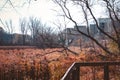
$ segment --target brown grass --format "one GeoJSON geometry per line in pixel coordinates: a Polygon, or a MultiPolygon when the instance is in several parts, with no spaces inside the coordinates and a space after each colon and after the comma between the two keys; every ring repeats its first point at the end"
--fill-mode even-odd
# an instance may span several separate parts
{"type": "MultiPolygon", "coordinates": [[[[65,53],[66,55],[65,51],[62,50],[62,48],[47,49],[43,50],[44,49],[31,48],[17,49],[19,48],[13,49],[0,49],[0,71],[4,72],[4,74],[3,76],[3,73],[0,74],[0,78],[2,75],[2,79],[5,74],[6,75],[9,75],[6,77],[10,77],[10,75],[13,73],[9,73],[12,69],[13,68],[14,68],[14,72],[18,73],[17,74],[13,76],[17,76],[20,75],[19,71],[22,73],[21,78],[22,76],[24,77],[19,79],[22,80],[36,80],[40,79],[45,80],[47,79],[52,80],[60,80],[60,79],[64,74],[65,72],[68,68],[73,62],[77,62],[94,61],[100,61],[103,59],[100,57],[98,57],[98,54],[100,54],[100,50],[98,49],[95,50],[97,51],[94,51],[90,49],[83,49],[81,52],[80,49],[77,47],[71,47],[72,50],[80,54],[78,56],[74,55],[69,52],[66,52],[70,55],[66,56],[65,53]],[[31,71],[32,69],[34,72],[34,73],[31,71]],[[34,77],[29,77],[32,75],[34,77]]],[[[82,67],[81,70],[81,76],[82,80],[92,80],[94,76],[93,75],[93,68],[91,67],[82,67]]],[[[97,68],[95,69],[99,72],[96,72],[97,77],[96,75],[97,80],[102,80],[103,76],[103,72],[102,72],[101,68],[97,68]]],[[[10,78],[6,79],[6,80],[10,80],[10,78]]],[[[111,66],[111,70],[115,68],[112,68],[111,66]]],[[[2,80],[1,78],[0,80],[2,80]]]]}

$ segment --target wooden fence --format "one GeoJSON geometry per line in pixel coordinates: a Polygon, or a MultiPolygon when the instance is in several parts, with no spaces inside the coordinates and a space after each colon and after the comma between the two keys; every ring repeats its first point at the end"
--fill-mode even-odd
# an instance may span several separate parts
{"type": "Polygon", "coordinates": [[[104,80],[110,80],[109,77],[109,66],[118,65],[120,66],[120,61],[118,62],[84,62],[76,63],[76,62],[71,65],[70,68],[69,68],[61,79],[62,80],[80,80],[80,67],[85,66],[103,66],[104,72],[104,80]]]}

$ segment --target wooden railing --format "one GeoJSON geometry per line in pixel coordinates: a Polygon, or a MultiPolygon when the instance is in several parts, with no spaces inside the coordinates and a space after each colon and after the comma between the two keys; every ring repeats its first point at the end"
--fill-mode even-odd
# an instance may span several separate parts
{"type": "Polygon", "coordinates": [[[104,70],[104,80],[110,80],[109,77],[109,66],[115,65],[119,65],[120,67],[120,61],[118,62],[86,62],[74,63],[69,67],[71,68],[69,68],[61,79],[62,80],[80,80],[80,67],[85,66],[103,66],[104,70]]]}

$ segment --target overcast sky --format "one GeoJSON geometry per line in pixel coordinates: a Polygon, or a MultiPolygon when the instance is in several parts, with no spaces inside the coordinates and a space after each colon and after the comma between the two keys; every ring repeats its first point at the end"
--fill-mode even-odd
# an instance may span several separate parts
{"type": "MultiPolygon", "coordinates": [[[[13,6],[16,8],[12,9],[14,8],[10,5],[10,2],[5,2],[8,0],[0,0],[0,19],[4,22],[6,20],[12,19],[14,27],[16,27],[13,29],[16,29],[15,32],[19,32],[18,27],[19,25],[18,24],[19,18],[32,16],[39,17],[43,23],[47,23],[47,25],[54,26],[56,26],[52,24],[55,23],[56,23],[62,20],[64,19],[62,17],[61,20],[60,20],[60,16],[58,19],[57,14],[58,16],[57,12],[53,11],[57,9],[58,10],[60,9],[50,0],[40,0],[34,1],[36,0],[31,0],[31,1],[29,5],[29,0],[11,0],[13,4],[13,6]]],[[[102,9],[99,5],[95,5],[95,14],[98,18],[99,17],[103,16],[103,7],[102,9]]],[[[74,7],[70,6],[73,15],[76,14],[74,18],[75,18],[75,19],[80,21],[82,17],[80,15],[78,18],[77,14],[77,10],[74,7]]],[[[69,27],[74,26],[71,23],[68,25],[69,27]]],[[[4,26],[1,24],[0,22],[0,26],[4,26]]]]}
{"type": "MultiPolygon", "coordinates": [[[[15,8],[13,10],[13,8],[8,1],[5,5],[5,2],[8,0],[0,0],[0,19],[4,22],[6,20],[12,19],[13,23],[13,24],[16,28],[16,32],[18,31],[17,28],[18,30],[17,26],[19,26],[18,24],[19,18],[25,17],[28,18],[30,16],[34,16],[40,18],[43,23],[46,23],[51,26],[52,25],[51,20],[52,22],[55,18],[56,12],[55,12],[52,10],[55,5],[51,2],[53,1],[45,0],[36,0],[38,1],[31,0],[30,5],[28,1],[27,3],[27,0],[11,0],[15,8]]],[[[0,22],[0,26],[4,26],[1,24],[0,22]]]]}

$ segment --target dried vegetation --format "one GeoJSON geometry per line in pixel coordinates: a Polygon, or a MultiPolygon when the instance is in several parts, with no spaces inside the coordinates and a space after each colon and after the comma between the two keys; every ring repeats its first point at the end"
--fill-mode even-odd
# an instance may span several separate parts
{"type": "MultiPolygon", "coordinates": [[[[60,79],[64,74],[65,72],[72,63],[76,61],[77,62],[95,61],[112,60],[120,60],[119,58],[114,58],[116,57],[103,59],[103,57],[99,56],[101,53],[100,49],[96,49],[94,52],[94,50],[89,48],[90,49],[83,49],[81,52],[79,48],[71,47],[72,49],[73,50],[79,53],[79,55],[74,55],[69,52],[67,52],[70,55],[66,56],[66,52],[61,49],[60,48],[48,49],[43,50],[43,49],[7,49],[1,49],[0,52],[0,80],[60,80],[60,79]]],[[[93,79],[102,80],[103,78],[103,70],[100,68],[102,67],[81,67],[81,75],[80,75],[82,80],[95,80],[93,79]],[[96,76],[93,75],[95,74],[96,76]]],[[[118,66],[114,66],[110,67],[111,75],[112,75],[111,78],[113,80],[119,80],[120,78],[120,70],[119,72],[117,71],[117,74],[114,70],[119,70],[120,67],[118,66]],[[118,75],[116,77],[115,73],[118,75]]]]}

